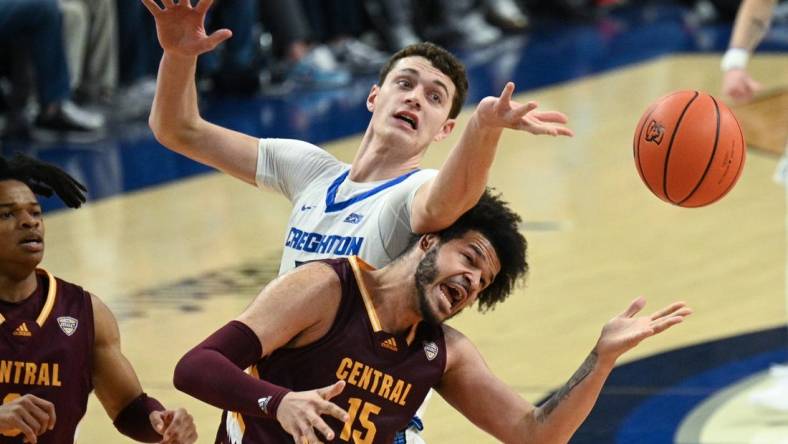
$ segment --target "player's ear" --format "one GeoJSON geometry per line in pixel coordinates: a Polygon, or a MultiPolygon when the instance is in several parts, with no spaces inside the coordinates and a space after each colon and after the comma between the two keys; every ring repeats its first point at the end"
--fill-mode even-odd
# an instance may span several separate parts
{"type": "Polygon", "coordinates": [[[376,98],[380,90],[380,87],[376,84],[372,86],[366,102],[366,104],[368,111],[373,112],[374,112],[376,98]]]}
{"type": "Polygon", "coordinates": [[[456,119],[447,119],[442,126],[440,130],[434,138],[434,142],[438,142],[444,139],[450,135],[456,124],[456,119]]]}
{"type": "Polygon", "coordinates": [[[439,242],[439,237],[434,234],[425,234],[420,237],[419,243],[419,248],[423,251],[427,251],[434,246],[439,242]]]}

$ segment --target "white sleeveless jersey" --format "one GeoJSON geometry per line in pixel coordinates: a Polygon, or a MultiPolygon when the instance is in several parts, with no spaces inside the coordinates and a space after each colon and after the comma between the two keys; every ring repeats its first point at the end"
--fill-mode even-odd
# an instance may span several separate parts
{"type": "Polygon", "coordinates": [[[291,201],[293,207],[284,241],[284,249],[280,267],[280,275],[307,261],[344,256],[357,255],[377,268],[383,267],[404,251],[411,237],[410,213],[412,200],[419,186],[437,174],[437,170],[417,170],[389,180],[360,183],[348,180],[350,165],[340,161],[319,147],[302,141],[286,139],[260,139],[256,178],[257,186],[273,189],[282,193],[291,201]]]}

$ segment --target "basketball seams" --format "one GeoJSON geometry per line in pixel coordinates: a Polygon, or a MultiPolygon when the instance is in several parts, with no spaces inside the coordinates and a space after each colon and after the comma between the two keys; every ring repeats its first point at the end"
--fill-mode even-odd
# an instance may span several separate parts
{"type": "Polygon", "coordinates": [[[717,102],[713,96],[707,95],[712,101],[714,105],[716,114],[716,125],[714,145],[709,159],[702,175],[694,187],[685,198],[677,203],[680,206],[691,198],[703,183],[711,168],[711,166],[715,159],[719,141],[721,124],[721,113],[717,102]]]}
{"type": "Polygon", "coordinates": [[[677,135],[682,121],[686,113],[689,108],[699,95],[699,91],[694,91],[694,95],[685,106],[680,115],[673,129],[673,131],[665,156],[663,170],[663,192],[666,199],[673,204],[679,204],[670,198],[667,188],[668,180],[668,168],[670,156],[673,144],[677,135]]]}
{"type": "MultiPolygon", "coordinates": [[[[737,119],[734,118],[733,120],[736,124],[739,131],[740,139],[740,145],[742,148],[742,154],[740,157],[740,161],[736,173],[733,177],[732,182],[735,183],[738,179],[742,171],[746,156],[746,148],[743,131],[737,119]]],[[[725,196],[733,187],[731,186],[725,189],[721,194],[708,204],[715,202],[725,196]]]]}
{"type": "Polygon", "coordinates": [[[635,145],[635,152],[636,166],[641,177],[643,181],[652,193],[657,194],[655,190],[652,187],[645,175],[642,169],[640,154],[640,144],[643,138],[643,132],[649,119],[653,113],[657,108],[657,106],[653,106],[652,108],[645,117],[637,133],[637,142],[635,145]]]}

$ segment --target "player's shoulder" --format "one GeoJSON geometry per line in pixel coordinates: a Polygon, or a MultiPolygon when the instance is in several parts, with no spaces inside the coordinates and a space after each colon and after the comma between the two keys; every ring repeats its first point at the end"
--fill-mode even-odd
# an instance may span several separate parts
{"type": "Polygon", "coordinates": [[[278,286],[285,286],[297,292],[307,295],[314,295],[330,293],[336,290],[341,290],[341,280],[335,269],[329,261],[312,261],[299,266],[282,275],[275,281],[278,286]]]}
{"type": "Polygon", "coordinates": [[[436,176],[439,172],[439,170],[430,168],[422,168],[417,171],[414,175],[415,177],[420,178],[431,178],[436,176]]]}
{"type": "Polygon", "coordinates": [[[450,343],[455,343],[455,344],[463,342],[470,342],[468,338],[463,333],[456,329],[446,324],[441,325],[445,341],[448,347],[450,343]]]}
{"type": "Polygon", "coordinates": [[[321,147],[306,141],[297,139],[279,138],[261,138],[259,142],[260,149],[284,150],[301,155],[306,155],[319,157],[329,159],[337,160],[336,157],[321,147]]]}
{"type": "Polygon", "coordinates": [[[42,278],[49,286],[53,281],[56,285],[58,291],[61,291],[75,289],[81,291],[86,291],[79,284],[69,281],[59,276],[53,274],[47,270],[42,268],[37,268],[36,273],[40,281],[42,278]]]}
{"type": "Polygon", "coordinates": [[[450,326],[443,324],[442,326],[447,357],[447,370],[473,363],[480,359],[480,354],[476,346],[468,337],[458,330],[450,326]]]}
{"type": "Polygon", "coordinates": [[[334,264],[345,259],[326,259],[320,260],[310,261],[302,264],[289,272],[288,274],[298,274],[303,278],[309,278],[314,281],[339,280],[334,264]]]}
{"type": "Polygon", "coordinates": [[[328,151],[321,147],[305,141],[293,139],[267,139],[266,146],[271,150],[278,153],[286,153],[286,157],[292,162],[299,167],[295,174],[303,174],[310,175],[316,173],[320,176],[329,176],[333,177],[349,168],[349,165],[341,161],[328,151]]]}
{"type": "Polygon", "coordinates": [[[438,175],[439,171],[435,169],[419,169],[406,178],[405,184],[409,184],[412,186],[420,186],[426,182],[434,178],[438,175]]]}
{"type": "Polygon", "coordinates": [[[56,304],[66,304],[71,309],[77,309],[81,306],[90,305],[90,293],[80,285],[66,280],[58,276],[56,276],[44,269],[38,268],[36,272],[39,284],[43,286],[45,292],[49,292],[54,291],[56,304]]]}

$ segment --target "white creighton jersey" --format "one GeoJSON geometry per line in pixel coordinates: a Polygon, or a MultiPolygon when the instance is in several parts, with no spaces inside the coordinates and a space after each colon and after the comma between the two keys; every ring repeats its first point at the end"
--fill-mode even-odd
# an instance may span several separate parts
{"type": "Polygon", "coordinates": [[[284,241],[284,249],[280,267],[280,275],[307,261],[327,258],[356,255],[377,268],[384,266],[404,251],[411,236],[410,213],[411,203],[418,187],[437,174],[437,170],[416,170],[388,180],[363,183],[354,182],[348,179],[350,165],[340,161],[319,147],[302,141],[286,139],[260,139],[256,177],[258,187],[272,188],[284,194],[294,205],[284,241]]]}

